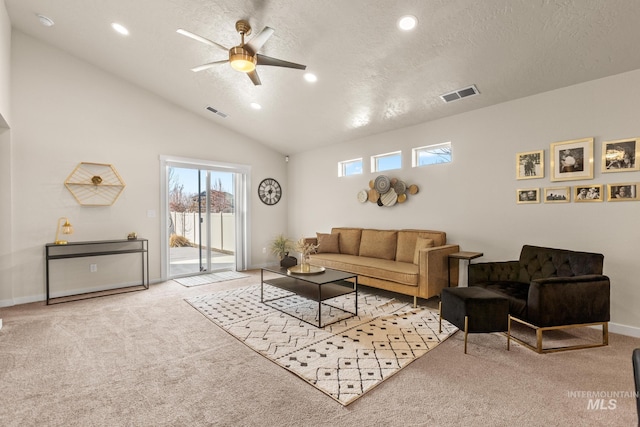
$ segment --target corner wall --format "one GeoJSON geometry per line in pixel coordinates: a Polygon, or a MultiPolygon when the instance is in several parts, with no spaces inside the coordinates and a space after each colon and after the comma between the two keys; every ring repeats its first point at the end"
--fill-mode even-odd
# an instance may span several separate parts
{"type": "Polygon", "coordinates": [[[637,101],[640,97],[640,70],[638,70],[387,133],[339,144],[329,145],[317,150],[291,156],[289,166],[291,193],[289,208],[290,234],[296,236],[327,232],[334,226],[357,226],[377,228],[425,228],[447,231],[449,243],[460,243],[462,250],[484,251],[484,257],[476,261],[517,260],[522,244],[529,244],[603,253],[605,257],[605,273],[611,277],[611,296],[612,330],[640,336],[640,290],[637,267],[640,244],[638,225],[640,202],[611,203],[516,204],[516,189],[628,182],[640,182],[640,172],[601,173],[602,141],[640,137],[637,101]],[[360,205],[356,197],[358,191],[368,188],[368,181],[379,175],[368,172],[370,156],[402,149],[403,169],[383,173],[419,185],[420,191],[401,205],[383,208],[369,202],[360,205]],[[550,182],[550,143],[594,136],[594,180],[550,182]],[[440,143],[452,141],[453,163],[411,169],[411,148],[440,143]],[[542,149],[545,153],[545,175],[543,179],[516,180],[516,153],[542,149]],[[337,178],[337,162],[363,157],[365,172],[362,176],[337,178]]]}

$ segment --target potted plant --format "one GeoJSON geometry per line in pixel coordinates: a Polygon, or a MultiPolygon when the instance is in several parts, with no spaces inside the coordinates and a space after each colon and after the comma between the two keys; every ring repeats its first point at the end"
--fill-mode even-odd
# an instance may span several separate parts
{"type": "Polygon", "coordinates": [[[297,264],[297,259],[288,256],[289,252],[291,248],[292,242],[282,234],[279,234],[272,240],[270,248],[272,254],[276,255],[279,258],[281,267],[288,267],[297,264]]]}

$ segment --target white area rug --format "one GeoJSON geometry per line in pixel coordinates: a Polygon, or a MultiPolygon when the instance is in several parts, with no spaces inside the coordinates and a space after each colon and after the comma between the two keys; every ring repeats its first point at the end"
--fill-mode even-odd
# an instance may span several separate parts
{"type": "MultiPolygon", "coordinates": [[[[260,354],[295,374],[345,406],[352,402],[432,349],[456,331],[456,327],[443,320],[442,333],[438,333],[438,313],[424,307],[413,308],[411,304],[359,291],[358,296],[358,315],[338,322],[320,329],[268,306],[260,302],[260,285],[219,292],[185,300],[213,322],[260,354]]],[[[280,307],[295,311],[297,316],[309,316],[317,318],[318,304],[277,288],[265,284],[265,299],[285,297],[277,301],[280,307]]],[[[354,293],[326,301],[335,306],[354,311],[354,293]]],[[[346,315],[341,310],[323,305],[322,318],[325,323],[346,315]]]]}
{"type": "Polygon", "coordinates": [[[230,280],[248,277],[248,274],[241,273],[234,271],[225,271],[221,272],[199,275],[174,279],[173,280],[184,286],[189,287],[230,280]]]}

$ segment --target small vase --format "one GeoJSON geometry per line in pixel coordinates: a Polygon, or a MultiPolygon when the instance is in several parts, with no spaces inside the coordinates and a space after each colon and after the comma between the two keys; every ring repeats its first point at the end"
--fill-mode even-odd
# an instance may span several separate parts
{"type": "Polygon", "coordinates": [[[303,253],[301,253],[301,271],[305,273],[311,272],[310,271],[310,263],[309,254],[303,253]]]}

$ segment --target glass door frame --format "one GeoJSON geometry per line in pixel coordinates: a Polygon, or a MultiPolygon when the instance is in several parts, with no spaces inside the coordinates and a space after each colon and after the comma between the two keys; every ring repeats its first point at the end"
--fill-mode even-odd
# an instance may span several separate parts
{"type": "Polygon", "coordinates": [[[168,182],[168,172],[170,167],[187,168],[192,168],[234,173],[235,227],[236,236],[235,259],[235,266],[237,271],[246,270],[250,264],[250,240],[249,229],[250,217],[248,207],[249,184],[251,180],[251,166],[239,164],[235,164],[198,159],[170,156],[160,156],[160,166],[161,216],[160,220],[161,232],[160,238],[161,266],[161,281],[169,280],[169,236],[168,229],[169,225],[168,182]]]}

